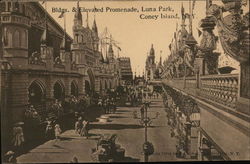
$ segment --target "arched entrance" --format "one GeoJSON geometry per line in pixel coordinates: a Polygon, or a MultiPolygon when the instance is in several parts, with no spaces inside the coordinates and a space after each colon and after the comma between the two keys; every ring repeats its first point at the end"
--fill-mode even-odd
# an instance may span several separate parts
{"type": "Polygon", "coordinates": [[[78,87],[75,81],[72,81],[71,84],[71,95],[76,96],[77,98],[78,94],[78,87]]]}
{"type": "Polygon", "coordinates": [[[106,79],[105,81],[105,90],[109,89],[108,88],[108,85],[106,79]]]}
{"type": "Polygon", "coordinates": [[[38,81],[33,81],[29,87],[28,89],[29,93],[29,103],[32,104],[38,104],[42,102],[45,97],[45,87],[38,81]]]}
{"type": "Polygon", "coordinates": [[[29,95],[28,94],[29,98],[29,103],[34,106],[34,107],[39,114],[43,114],[43,110],[44,112],[46,108],[45,99],[46,95],[46,91],[45,87],[42,82],[38,81],[40,80],[37,80],[33,81],[30,85],[28,89],[29,95]]]}
{"type": "Polygon", "coordinates": [[[109,89],[112,89],[112,83],[110,79],[109,82],[109,89]]]}
{"type": "Polygon", "coordinates": [[[58,99],[63,99],[65,96],[65,92],[63,84],[59,81],[57,81],[54,85],[53,90],[54,88],[54,98],[60,100],[58,99]]]}
{"type": "Polygon", "coordinates": [[[85,93],[89,95],[91,94],[91,88],[90,84],[88,80],[85,80],[85,93]]]}
{"type": "Polygon", "coordinates": [[[87,72],[89,79],[91,91],[94,91],[95,89],[95,78],[92,70],[90,69],[88,69],[87,72]]]}

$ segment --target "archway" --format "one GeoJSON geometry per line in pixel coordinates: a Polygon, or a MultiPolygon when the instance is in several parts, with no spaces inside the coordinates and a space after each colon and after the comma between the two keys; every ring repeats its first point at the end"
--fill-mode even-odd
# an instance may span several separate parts
{"type": "Polygon", "coordinates": [[[85,93],[89,95],[91,94],[91,86],[88,80],[85,80],[85,93]]]}
{"type": "Polygon", "coordinates": [[[105,81],[105,90],[109,89],[108,88],[108,85],[106,79],[105,81]]]}
{"type": "Polygon", "coordinates": [[[36,81],[33,81],[30,85],[28,89],[29,97],[29,104],[33,105],[33,106],[39,114],[43,116],[44,112],[46,109],[46,104],[45,100],[46,96],[46,91],[45,87],[46,88],[43,84],[43,83],[38,80],[34,80],[36,81]]]}
{"type": "Polygon", "coordinates": [[[44,86],[40,81],[36,80],[32,82],[28,89],[29,93],[29,103],[33,105],[41,104],[44,101],[45,97],[45,88],[44,86]]]}
{"type": "Polygon", "coordinates": [[[87,71],[87,73],[89,78],[89,82],[91,90],[91,91],[95,91],[95,78],[92,70],[89,68],[87,71]]]}
{"type": "Polygon", "coordinates": [[[71,95],[76,96],[77,98],[78,94],[78,87],[75,81],[72,81],[71,84],[71,95]]]}
{"type": "Polygon", "coordinates": [[[109,82],[109,89],[112,89],[112,83],[110,79],[109,82]]]}
{"type": "Polygon", "coordinates": [[[99,92],[102,93],[102,83],[100,79],[100,85],[99,83],[100,87],[99,92]]]}
{"type": "Polygon", "coordinates": [[[54,85],[53,90],[54,88],[54,98],[57,99],[63,99],[65,96],[65,92],[63,84],[59,81],[57,81],[54,85]]]}

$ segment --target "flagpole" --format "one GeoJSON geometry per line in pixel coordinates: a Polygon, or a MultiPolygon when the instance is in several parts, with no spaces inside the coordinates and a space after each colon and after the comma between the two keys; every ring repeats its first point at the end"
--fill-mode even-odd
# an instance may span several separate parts
{"type": "MultiPolygon", "coordinates": [[[[45,13],[45,24],[47,27],[47,13],[45,13]]],[[[45,0],[45,9],[47,12],[47,0],[45,0]]],[[[46,28],[46,27],[45,26],[45,28],[46,28]]]]}

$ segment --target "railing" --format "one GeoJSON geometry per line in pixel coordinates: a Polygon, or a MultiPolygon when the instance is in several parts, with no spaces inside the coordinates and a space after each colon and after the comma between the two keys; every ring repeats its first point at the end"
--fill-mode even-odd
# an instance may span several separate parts
{"type": "Polygon", "coordinates": [[[236,74],[230,74],[228,75],[213,75],[201,77],[201,84],[200,93],[199,91],[200,96],[205,97],[213,101],[221,103],[232,108],[235,108],[236,100],[237,100],[238,88],[238,75],[236,74]]]}
{"type": "Polygon", "coordinates": [[[182,78],[178,78],[170,80],[163,80],[163,84],[164,83],[175,88],[182,90],[194,96],[197,96],[203,98],[222,104],[231,108],[235,108],[236,106],[237,97],[238,91],[238,74],[225,74],[221,75],[211,75],[201,76],[199,81],[195,78],[197,77],[186,77],[185,88],[184,87],[184,79],[182,78]],[[197,85],[198,81],[200,83],[198,88],[197,89],[197,85]]]}
{"type": "Polygon", "coordinates": [[[27,18],[23,16],[13,15],[9,15],[9,13],[2,13],[1,18],[0,16],[0,21],[3,23],[16,23],[28,26],[30,27],[31,25],[30,20],[27,18]]]}

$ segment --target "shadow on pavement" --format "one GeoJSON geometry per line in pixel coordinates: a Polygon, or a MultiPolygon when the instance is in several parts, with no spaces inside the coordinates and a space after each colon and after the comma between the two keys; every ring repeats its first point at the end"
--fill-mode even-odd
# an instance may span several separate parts
{"type": "Polygon", "coordinates": [[[127,118],[129,117],[119,116],[109,116],[109,118],[127,118]]]}
{"type": "Polygon", "coordinates": [[[118,112],[124,113],[125,112],[130,112],[130,110],[117,110],[116,114],[118,112]]]}
{"type": "Polygon", "coordinates": [[[67,137],[60,137],[60,141],[70,141],[75,138],[67,137]]]}
{"type": "Polygon", "coordinates": [[[114,130],[129,129],[139,129],[144,127],[140,125],[129,124],[125,125],[127,124],[92,124],[91,127],[91,129],[99,129],[114,130]]]}
{"type": "Polygon", "coordinates": [[[139,162],[140,160],[140,159],[129,157],[125,157],[121,160],[115,162],[139,162]]]}

